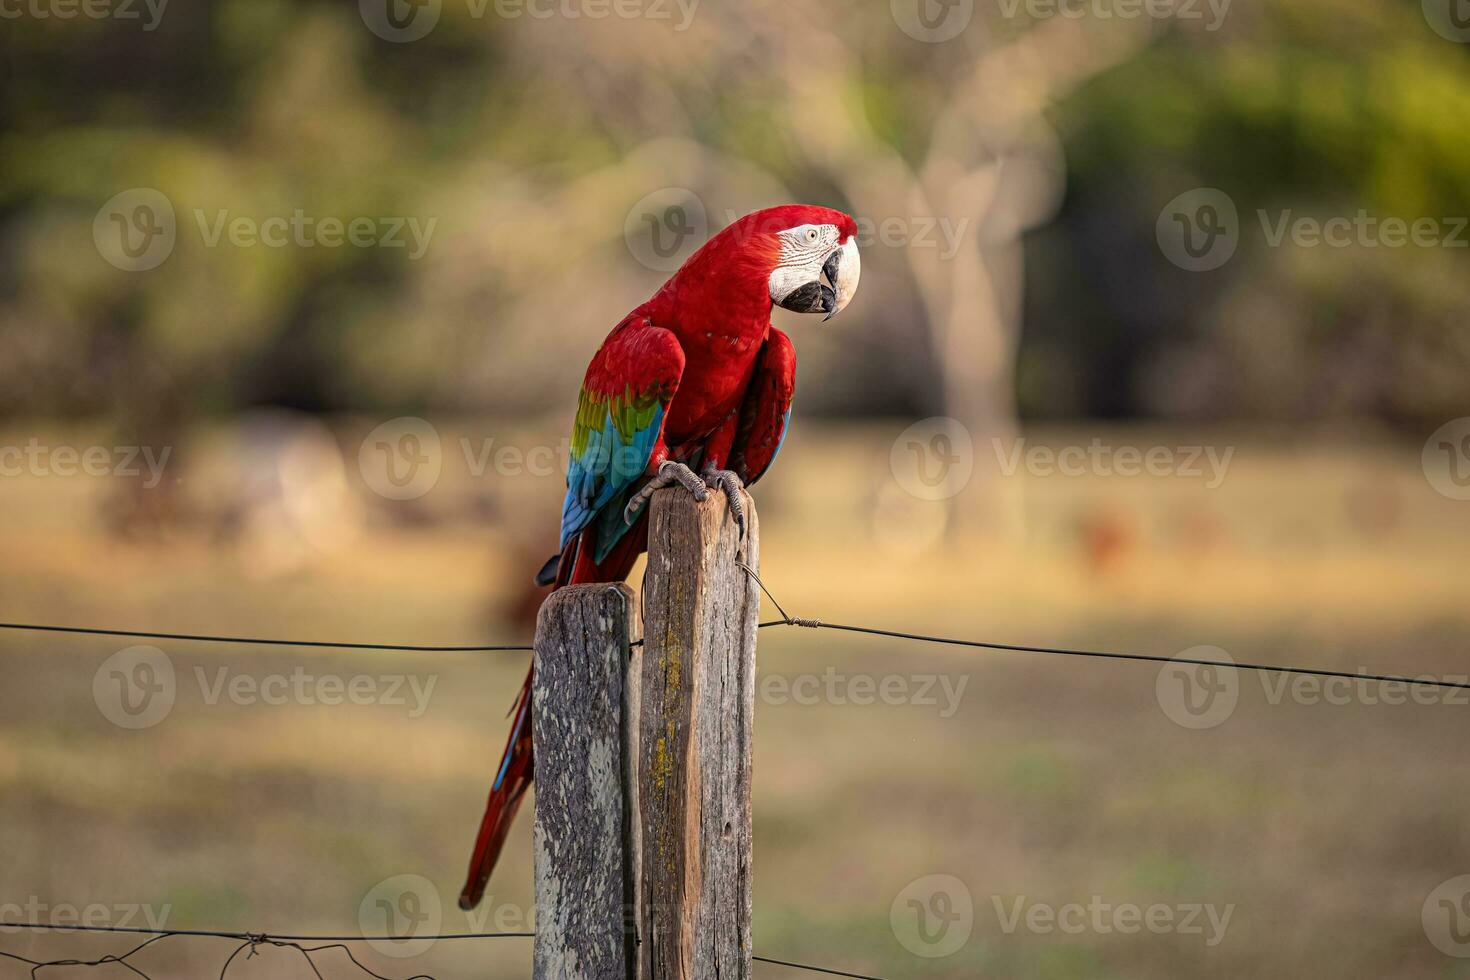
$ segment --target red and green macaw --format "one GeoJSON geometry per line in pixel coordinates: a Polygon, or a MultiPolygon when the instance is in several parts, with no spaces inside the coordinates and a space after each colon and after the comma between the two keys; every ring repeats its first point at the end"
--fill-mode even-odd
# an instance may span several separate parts
{"type": "MultiPolygon", "coordinates": [[[[769,323],[772,306],[831,317],[849,304],[859,281],[860,263],[853,217],[817,206],[789,205],[759,211],[741,218],[710,239],[647,301],[628,314],[607,337],[586,371],[574,424],[559,551],[541,572],[543,585],[621,581],[647,546],[646,501],[656,489],[679,483],[701,500],[711,488],[724,493],[743,529],[740,490],[765,473],[784,441],[794,388],[795,354],[789,337],[769,323]]],[[[530,675],[516,703],[511,733],[489,797],[459,904],[468,909],[479,902],[521,799],[532,781],[530,675]]]]}

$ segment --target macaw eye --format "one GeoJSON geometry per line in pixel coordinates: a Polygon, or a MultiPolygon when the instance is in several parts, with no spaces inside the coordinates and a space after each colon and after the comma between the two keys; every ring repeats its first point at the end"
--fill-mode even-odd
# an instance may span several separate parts
{"type": "Polygon", "coordinates": [[[819,234],[815,228],[810,228],[806,233],[807,240],[814,243],[818,240],[819,234]]]}

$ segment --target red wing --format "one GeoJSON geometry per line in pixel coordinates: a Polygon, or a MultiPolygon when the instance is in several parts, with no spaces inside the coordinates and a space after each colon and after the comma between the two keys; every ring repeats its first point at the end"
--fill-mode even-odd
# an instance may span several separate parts
{"type": "Polygon", "coordinates": [[[763,475],[781,448],[787,431],[794,388],[796,364],[794,348],[788,336],[775,327],[771,327],[757,361],[744,404],[731,459],[731,467],[747,485],[754,483],[763,475]]]}
{"type": "MultiPolygon", "coordinates": [[[[585,376],[573,430],[566,496],[564,500],[560,545],[564,549],[574,535],[593,521],[612,503],[621,510],[621,494],[640,478],[661,441],[664,417],[680,381],[686,358],[674,335],[639,316],[630,316],[608,336],[592,361],[585,376]]],[[[610,548],[616,539],[603,538],[599,548],[610,548]]]]}

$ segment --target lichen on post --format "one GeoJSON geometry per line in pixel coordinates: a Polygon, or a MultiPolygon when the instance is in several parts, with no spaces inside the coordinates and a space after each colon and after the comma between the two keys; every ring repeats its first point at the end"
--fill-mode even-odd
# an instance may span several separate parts
{"type": "Polygon", "coordinates": [[[536,775],[535,854],[536,936],[533,955],[536,980],[628,980],[635,976],[636,939],[628,909],[633,908],[637,842],[635,765],[637,729],[638,627],[632,591],[623,583],[570,586],[551,594],[540,610],[536,635],[532,717],[536,775]]]}
{"type": "Polygon", "coordinates": [[[655,493],[650,517],[649,560],[644,599],[645,641],[641,676],[639,797],[642,846],[639,917],[642,980],[748,980],[751,974],[751,758],[759,597],[755,581],[739,564],[758,569],[758,520],[753,503],[745,496],[746,534],[743,540],[721,493],[700,502],[679,487],[655,493]]]}

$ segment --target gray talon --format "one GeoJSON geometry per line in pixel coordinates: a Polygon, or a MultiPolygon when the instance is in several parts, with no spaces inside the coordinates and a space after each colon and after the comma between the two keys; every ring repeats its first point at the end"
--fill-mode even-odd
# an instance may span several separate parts
{"type": "Polygon", "coordinates": [[[745,537],[746,527],[742,495],[744,483],[734,471],[710,468],[703,473],[705,485],[721,490],[725,495],[733,518],[739,531],[741,540],[745,537]]]}
{"type": "Polygon", "coordinates": [[[660,465],[659,478],[672,477],[672,482],[677,482],[690,492],[697,501],[704,501],[707,497],[708,493],[705,482],[686,465],[681,463],[667,461],[660,465]]]}
{"type": "Polygon", "coordinates": [[[625,522],[631,526],[647,501],[656,491],[677,483],[689,491],[696,500],[703,501],[708,496],[705,484],[687,465],[672,461],[666,461],[661,464],[657,475],[652,479],[631,498],[624,511],[625,522]]]}

